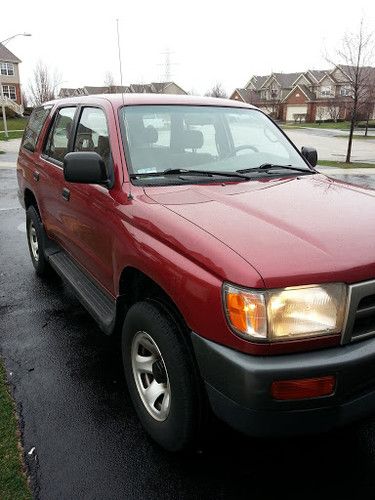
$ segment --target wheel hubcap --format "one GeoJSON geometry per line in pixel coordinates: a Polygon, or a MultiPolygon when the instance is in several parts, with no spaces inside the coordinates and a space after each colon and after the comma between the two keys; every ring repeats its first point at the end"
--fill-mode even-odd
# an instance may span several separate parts
{"type": "Polygon", "coordinates": [[[35,261],[38,262],[39,258],[39,249],[37,235],[35,227],[32,221],[30,221],[29,228],[29,233],[28,231],[30,247],[32,255],[35,261]]]}
{"type": "Polygon", "coordinates": [[[148,412],[155,420],[164,421],[168,416],[170,409],[171,393],[168,375],[162,355],[156,343],[148,333],[139,330],[136,334],[133,340],[131,353],[133,374],[138,392],[142,402],[148,412]]]}

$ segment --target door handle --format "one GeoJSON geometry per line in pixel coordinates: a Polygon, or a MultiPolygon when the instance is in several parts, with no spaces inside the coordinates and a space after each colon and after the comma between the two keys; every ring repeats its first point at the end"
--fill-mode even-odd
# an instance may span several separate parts
{"type": "Polygon", "coordinates": [[[70,197],[70,190],[66,188],[63,188],[62,193],[62,197],[67,201],[69,201],[70,197]]]}
{"type": "Polygon", "coordinates": [[[32,175],[33,175],[33,179],[37,182],[39,181],[40,177],[40,175],[38,171],[34,171],[32,175]]]}

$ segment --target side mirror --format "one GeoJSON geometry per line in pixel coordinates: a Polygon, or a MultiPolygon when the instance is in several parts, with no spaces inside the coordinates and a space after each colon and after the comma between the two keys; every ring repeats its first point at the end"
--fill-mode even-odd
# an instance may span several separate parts
{"type": "Polygon", "coordinates": [[[63,167],[65,181],[75,183],[98,184],[109,187],[110,183],[105,163],[101,156],[95,152],[70,152],[65,155],[63,167]]]}
{"type": "Polygon", "coordinates": [[[302,147],[301,151],[302,155],[308,162],[312,167],[316,167],[318,160],[318,156],[317,151],[315,148],[307,147],[302,147]]]}

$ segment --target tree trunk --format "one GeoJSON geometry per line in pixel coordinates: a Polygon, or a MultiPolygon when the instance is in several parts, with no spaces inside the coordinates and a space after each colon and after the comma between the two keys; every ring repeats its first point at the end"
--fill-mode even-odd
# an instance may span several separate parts
{"type": "Polygon", "coordinates": [[[365,131],[365,137],[369,136],[368,135],[368,129],[369,125],[370,113],[368,113],[367,116],[365,131]]]}
{"type": "Polygon", "coordinates": [[[351,120],[349,136],[347,151],[346,158],[346,163],[350,163],[351,161],[352,146],[354,130],[356,122],[357,109],[357,105],[358,101],[357,100],[357,96],[355,96],[353,106],[353,110],[351,120]]]}

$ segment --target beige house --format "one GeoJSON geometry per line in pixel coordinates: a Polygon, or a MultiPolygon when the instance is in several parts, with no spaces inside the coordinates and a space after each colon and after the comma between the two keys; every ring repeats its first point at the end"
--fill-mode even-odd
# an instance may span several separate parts
{"type": "Polygon", "coordinates": [[[21,89],[19,71],[19,64],[22,62],[4,45],[0,43],[0,98],[1,104],[6,104],[4,105],[19,114],[23,113],[21,89]]]}
{"type": "MultiPolygon", "coordinates": [[[[309,70],[296,73],[273,73],[269,75],[252,77],[243,89],[237,87],[231,95],[231,99],[244,101],[255,105],[268,114],[277,119],[285,121],[306,121],[310,122],[331,120],[332,121],[349,119],[353,103],[352,96],[353,67],[338,65],[332,69],[324,70],[309,70]]],[[[363,67],[361,71],[367,86],[367,98],[358,111],[359,119],[375,118],[375,68],[363,67]]]]}
{"type": "Polygon", "coordinates": [[[60,88],[59,97],[68,97],[80,95],[108,94],[117,93],[151,93],[170,94],[185,95],[188,93],[174,82],[153,82],[148,84],[131,84],[128,86],[101,86],[97,87],[89,86],[85,86],[81,88],[73,89],[75,88],[60,88]]]}

